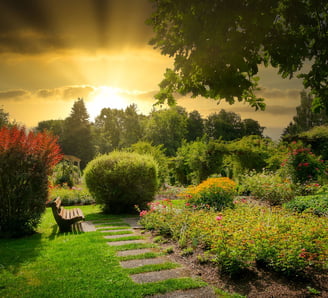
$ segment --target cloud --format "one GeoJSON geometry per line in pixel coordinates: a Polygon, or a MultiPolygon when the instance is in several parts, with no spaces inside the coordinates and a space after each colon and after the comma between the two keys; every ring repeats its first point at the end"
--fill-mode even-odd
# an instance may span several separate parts
{"type": "Polygon", "coordinates": [[[95,90],[95,88],[91,86],[73,86],[71,87],[67,87],[63,88],[63,90],[62,95],[64,100],[70,100],[80,98],[84,98],[82,99],[88,100],[89,95],[95,90]]]}
{"type": "Polygon", "coordinates": [[[60,90],[56,88],[54,89],[41,89],[36,91],[36,95],[41,98],[50,98],[56,96],[60,94],[60,90]]]}
{"type": "Polygon", "coordinates": [[[23,96],[29,95],[29,91],[18,89],[16,90],[11,90],[1,91],[0,89],[0,100],[19,100],[23,98],[25,97],[23,96]]]}
{"type": "Polygon", "coordinates": [[[298,89],[285,89],[285,90],[274,88],[268,89],[270,88],[262,88],[261,90],[257,92],[257,95],[260,97],[273,99],[290,98],[299,98],[300,94],[300,90],[298,89]]]}
{"type": "Polygon", "coordinates": [[[30,100],[34,102],[38,100],[49,101],[49,100],[53,101],[58,100],[70,101],[75,100],[78,98],[82,98],[86,101],[90,100],[90,94],[94,91],[96,87],[83,85],[81,86],[65,86],[57,88],[41,89],[37,90],[33,92],[28,90],[19,89],[11,90],[0,90],[0,100],[5,101],[20,100],[30,100]]]}
{"type": "Polygon", "coordinates": [[[48,52],[55,52],[59,50],[69,50],[74,49],[92,51],[96,51],[100,49],[122,49],[129,45],[133,47],[144,47],[148,42],[152,34],[151,28],[145,25],[145,20],[150,16],[152,9],[151,3],[147,0],[104,0],[99,1],[89,0],[72,0],[68,1],[62,0],[22,0],[18,1],[8,0],[0,0],[0,53],[38,54],[48,52]]]}

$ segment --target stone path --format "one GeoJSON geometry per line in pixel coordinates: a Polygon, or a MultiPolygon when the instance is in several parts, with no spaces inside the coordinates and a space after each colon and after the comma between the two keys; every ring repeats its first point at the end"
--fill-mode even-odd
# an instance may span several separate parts
{"type": "MultiPolygon", "coordinates": [[[[123,268],[127,268],[131,269],[136,268],[140,268],[147,265],[166,264],[174,264],[178,267],[174,269],[168,269],[135,274],[130,274],[131,279],[136,283],[142,284],[147,283],[166,280],[167,279],[186,277],[193,277],[192,273],[186,268],[174,262],[167,256],[162,255],[151,258],[146,258],[141,254],[152,253],[157,253],[158,255],[159,250],[154,248],[143,248],[137,249],[133,248],[128,250],[117,250],[117,257],[124,257],[140,255],[140,258],[131,260],[121,261],[120,264],[123,268]]],[[[111,235],[104,235],[104,238],[109,239],[108,245],[113,246],[118,246],[130,244],[139,244],[150,243],[152,242],[140,233],[142,226],[138,224],[138,218],[125,218],[121,221],[117,220],[108,220],[87,222],[86,228],[91,231],[99,230],[101,232],[106,233],[116,233],[111,235]]],[[[165,294],[160,294],[146,297],[159,298],[174,298],[197,297],[208,298],[217,297],[211,287],[207,286],[207,287],[185,290],[180,290],[169,292],[165,294]]]]}

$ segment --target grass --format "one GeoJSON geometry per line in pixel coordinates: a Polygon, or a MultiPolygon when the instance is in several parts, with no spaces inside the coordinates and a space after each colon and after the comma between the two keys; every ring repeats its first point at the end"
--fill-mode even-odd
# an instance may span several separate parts
{"type": "MultiPolygon", "coordinates": [[[[37,233],[32,236],[18,239],[0,239],[0,297],[139,297],[159,293],[164,293],[169,290],[195,288],[205,285],[202,281],[189,278],[174,279],[148,284],[135,284],[129,276],[130,271],[122,268],[119,263],[119,258],[115,253],[119,250],[153,247],[153,244],[130,244],[117,247],[112,247],[106,244],[109,240],[103,238],[104,233],[99,231],[86,233],[67,233],[59,234],[57,226],[49,208],[44,215],[37,233]]],[[[81,206],[87,220],[112,220],[118,221],[118,217],[109,217],[100,213],[100,209],[96,206],[81,206]]],[[[148,270],[151,268],[142,268],[141,270],[148,270]]]]}

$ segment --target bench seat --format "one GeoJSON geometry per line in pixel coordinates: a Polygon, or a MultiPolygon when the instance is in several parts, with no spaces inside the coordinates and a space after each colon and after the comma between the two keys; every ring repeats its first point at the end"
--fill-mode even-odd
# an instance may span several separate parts
{"type": "Polygon", "coordinates": [[[51,206],[54,217],[59,227],[60,231],[60,232],[64,232],[71,231],[71,228],[72,224],[85,219],[82,211],[80,208],[66,209],[61,206],[61,200],[59,197],[48,204],[51,206]]]}

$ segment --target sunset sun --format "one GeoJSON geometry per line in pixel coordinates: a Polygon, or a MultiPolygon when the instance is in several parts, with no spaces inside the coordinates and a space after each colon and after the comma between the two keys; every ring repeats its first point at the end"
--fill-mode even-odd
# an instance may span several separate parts
{"type": "Polygon", "coordinates": [[[103,108],[120,109],[125,109],[129,104],[128,100],[120,95],[120,89],[106,86],[100,86],[93,91],[90,95],[90,100],[86,104],[87,109],[89,113],[91,120],[98,116],[103,108]]]}

